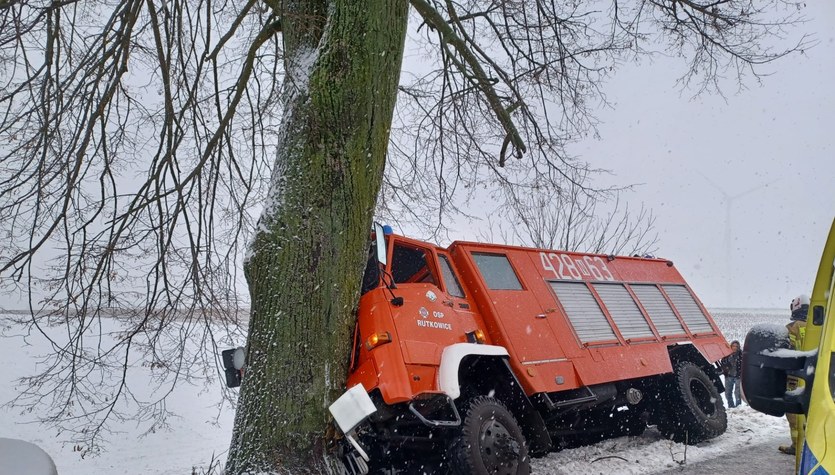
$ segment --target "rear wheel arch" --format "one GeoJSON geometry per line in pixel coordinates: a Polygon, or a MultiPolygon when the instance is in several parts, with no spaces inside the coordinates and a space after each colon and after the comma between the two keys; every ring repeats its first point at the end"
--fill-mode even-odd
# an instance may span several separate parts
{"type": "Polygon", "coordinates": [[[725,389],[719,373],[714,365],[710,363],[698,349],[692,344],[680,344],[667,347],[669,354],[671,363],[674,370],[679,363],[684,361],[688,361],[700,367],[711,380],[719,393],[723,393],[725,389]]]}

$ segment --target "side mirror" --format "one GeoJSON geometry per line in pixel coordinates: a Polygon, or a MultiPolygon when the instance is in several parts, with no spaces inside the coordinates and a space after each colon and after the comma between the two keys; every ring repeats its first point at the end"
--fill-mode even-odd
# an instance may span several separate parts
{"type": "Polygon", "coordinates": [[[786,413],[801,414],[807,412],[811,390],[812,376],[815,370],[807,371],[807,367],[814,367],[816,360],[816,352],[802,352],[791,349],[788,332],[784,325],[764,324],[753,327],[746,336],[743,352],[742,387],[748,404],[756,410],[774,416],[782,416],[786,413]],[[787,391],[787,383],[789,374],[807,382],[804,386],[792,391],[787,391]]]}
{"type": "Polygon", "coordinates": [[[376,254],[377,260],[379,264],[385,266],[387,262],[387,252],[385,238],[386,234],[384,228],[381,224],[375,222],[374,225],[376,248],[376,254]]]}
{"type": "Polygon", "coordinates": [[[221,352],[222,360],[225,371],[226,383],[227,387],[233,388],[241,385],[243,374],[243,368],[245,364],[245,350],[241,347],[225,350],[221,352]]]}

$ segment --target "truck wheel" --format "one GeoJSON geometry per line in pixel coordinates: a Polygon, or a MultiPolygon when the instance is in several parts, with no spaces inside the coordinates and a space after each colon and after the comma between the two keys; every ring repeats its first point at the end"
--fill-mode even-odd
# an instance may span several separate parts
{"type": "Polygon", "coordinates": [[[530,471],[530,463],[525,438],[514,417],[501,402],[492,397],[482,396],[470,400],[466,406],[459,434],[454,438],[448,459],[451,465],[450,470],[453,474],[466,475],[528,475],[530,471]]]}
{"type": "Polygon", "coordinates": [[[658,426],[661,432],[675,441],[693,444],[716,437],[724,433],[727,427],[727,417],[722,399],[712,381],[698,365],[688,361],[682,361],[676,365],[667,403],[658,426]]]}

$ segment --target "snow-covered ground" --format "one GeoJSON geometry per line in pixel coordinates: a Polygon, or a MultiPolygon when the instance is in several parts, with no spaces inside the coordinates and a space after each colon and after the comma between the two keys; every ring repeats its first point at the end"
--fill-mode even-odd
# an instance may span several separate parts
{"type": "MultiPolygon", "coordinates": [[[[131,474],[182,474],[203,473],[213,460],[224,460],[231,434],[233,411],[229,406],[219,406],[221,395],[212,386],[220,381],[205,385],[181,384],[169,397],[166,407],[178,415],[169,421],[169,425],[146,434],[148,426],[127,421],[118,425],[99,454],[89,454],[86,449],[66,440],[66,434],[61,434],[54,428],[32,422],[37,414],[23,413],[17,408],[0,406],[0,437],[20,439],[36,443],[52,456],[60,475],[131,474]]],[[[545,474],[601,473],[634,474],[658,473],[677,467],[685,460],[685,446],[662,439],[653,428],[640,437],[625,437],[604,441],[594,445],[553,453],[534,462],[534,472],[545,474]]],[[[766,441],[787,442],[788,427],[785,419],[766,416],[743,406],[728,411],[729,430],[719,438],[686,448],[686,461],[688,465],[766,441]]],[[[50,347],[42,338],[26,337],[0,315],[0,401],[2,405],[17,395],[16,378],[33,373],[38,356],[48,352],[50,347]]],[[[719,310],[712,313],[728,340],[744,340],[745,332],[754,325],[761,323],[786,323],[787,312],[776,310],[719,310]]],[[[142,382],[144,377],[150,380],[152,368],[136,367],[128,376],[142,382]]]]}
{"type": "MultiPolygon", "coordinates": [[[[17,378],[33,374],[39,364],[39,356],[50,352],[52,346],[41,336],[36,334],[26,337],[20,326],[11,323],[11,319],[0,314],[0,427],[0,437],[19,439],[35,443],[52,456],[60,475],[133,474],[201,474],[213,459],[223,462],[230,441],[234,412],[228,404],[222,405],[221,387],[223,383],[220,379],[198,383],[181,382],[166,400],[164,408],[177,415],[167,420],[167,427],[161,426],[153,420],[140,422],[134,420],[114,421],[113,429],[98,453],[91,453],[85,444],[70,440],[71,434],[67,432],[60,433],[58,428],[33,422],[39,414],[26,412],[5,404],[18,394],[19,384],[17,378]]],[[[134,364],[126,374],[133,397],[148,400],[153,388],[157,386],[154,370],[149,364],[134,364]]],[[[106,335],[117,328],[116,322],[104,321],[102,332],[106,335]]],[[[122,405],[118,409],[130,414],[130,407],[122,405]]],[[[0,475],[8,474],[0,466],[0,475]]],[[[102,384],[101,392],[110,390],[102,384]]]]}
{"type": "Polygon", "coordinates": [[[654,428],[648,429],[642,436],[611,439],[592,445],[550,454],[546,457],[533,461],[534,473],[559,475],[578,474],[646,474],[663,472],[677,467],[681,464],[691,464],[710,459],[720,455],[742,450],[749,446],[772,441],[776,451],[777,443],[788,444],[788,425],[783,417],[779,419],[756,412],[746,405],[728,410],[728,428],[725,434],[715,439],[693,446],[687,446],[664,439],[654,428]]]}

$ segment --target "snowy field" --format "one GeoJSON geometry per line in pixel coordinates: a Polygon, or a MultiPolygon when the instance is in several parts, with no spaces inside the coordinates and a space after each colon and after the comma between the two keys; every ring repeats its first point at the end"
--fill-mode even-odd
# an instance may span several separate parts
{"type": "MultiPolygon", "coordinates": [[[[148,426],[126,420],[114,428],[101,452],[97,454],[87,453],[86,448],[67,440],[67,435],[58,433],[57,429],[32,422],[36,415],[6,405],[0,406],[0,437],[23,439],[37,444],[54,457],[59,475],[135,474],[202,474],[213,461],[224,460],[231,434],[233,411],[228,405],[220,405],[219,381],[211,381],[208,385],[187,383],[180,386],[169,397],[166,407],[178,415],[169,421],[169,425],[148,432],[148,426]]],[[[785,419],[766,416],[743,406],[728,411],[729,429],[722,437],[694,446],[686,447],[664,440],[652,427],[639,437],[625,437],[604,441],[595,445],[562,451],[534,461],[534,474],[642,474],[663,472],[678,467],[684,462],[688,465],[723,454],[746,449],[749,445],[772,441],[776,444],[788,442],[788,429],[785,419]]],[[[42,338],[33,337],[25,338],[17,327],[0,315],[0,396],[0,405],[10,401],[17,394],[16,379],[33,372],[39,356],[49,351],[50,347],[42,338]]],[[[716,309],[713,315],[728,340],[743,340],[748,328],[759,323],[785,323],[788,318],[788,311],[759,309],[741,310],[716,309]]],[[[145,366],[138,366],[127,374],[138,381],[150,380],[152,369],[145,366]]]]}

